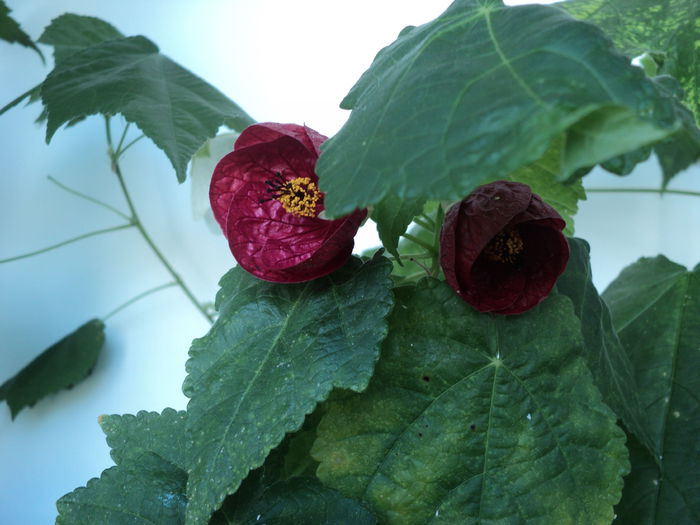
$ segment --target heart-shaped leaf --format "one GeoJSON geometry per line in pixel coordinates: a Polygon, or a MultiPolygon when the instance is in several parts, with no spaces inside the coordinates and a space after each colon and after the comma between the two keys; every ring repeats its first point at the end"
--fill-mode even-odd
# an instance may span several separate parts
{"type": "Polygon", "coordinates": [[[324,483],[366,503],[382,523],[406,525],[432,523],[556,524],[561,523],[610,524],[622,487],[622,475],[629,470],[623,432],[615,424],[615,416],[604,403],[581,356],[581,331],[569,299],[561,295],[553,296],[529,312],[516,316],[496,316],[478,313],[461,300],[442,282],[426,279],[415,285],[395,289],[396,303],[378,367],[366,392],[331,404],[321,423],[312,453],[321,463],[316,474],[324,483]]]}
{"type": "Polygon", "coordinates": [[[227,495],[233,493],[250,470],[261,465],[270,450],[280,443],[285,433],[299,429],[305,416],[336,387],[361,391],[366,387],[378,357],[379,345],[387,333],[386,317],[393,303],[389,275],[392,266],[384,257],[376,257],[365,264],[354,258],[342,269],[326,277],[301,284],[275,284],[258,280],[237,266],[223,277],[217,300],[220,317],[207,335],[193,342],[187,366],[188,375],[183,388],[190,401],[188,405],[188,424],[193,440],[193,454],[188,483],[188,524],[206,523],[211,513],[219,507],[227,495]]]}

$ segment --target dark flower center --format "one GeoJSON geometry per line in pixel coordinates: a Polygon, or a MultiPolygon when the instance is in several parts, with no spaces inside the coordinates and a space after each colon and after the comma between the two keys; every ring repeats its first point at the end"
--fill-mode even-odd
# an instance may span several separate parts
{"type": "Polygon", "coordinates": [[[316,217],[316,207],[317,203],[321,198],[321,194],[318,190],[316,184],[308,177],[299,177],[289,180],[285,180],[282,176],[280,172],[276,172],[274,179],[266,181],[265,184],[269,186],[266,190],[272,197],[259,200],[260,203],[266,202],[270,200],[276,200],[281,203],[285,210],[289,213],[294,215],[310,217],[316,217]]]}
{"type": "Polygon", "coordinates": [[[524,244],[521,236],[517,229],[509,228],[500,232],[492,238],[484,249],[482,253],[486,258],[492,261],[511,264],[517,263],[524,248],[524,244]]]}

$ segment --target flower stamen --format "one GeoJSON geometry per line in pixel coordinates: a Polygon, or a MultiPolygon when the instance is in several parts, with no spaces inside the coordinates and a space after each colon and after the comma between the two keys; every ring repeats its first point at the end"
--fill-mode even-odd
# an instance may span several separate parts
{"type": "Polygon", "coordinates": [[[318,202],[321,198],[321,194],[316,185],[309,177],[299,177],[285,181],[280,172],[276,172],[274,179],[265,181],[266,186],[270,186],[266,190],[272,197],[265,199],[260,199],[260,203],[266,202],[270,200],[276,200],[281,203],[285,210],[294,215],[310,217],[316,217],[316,207],[318,202]]]}
{"type": "Polygon", "coordinates": [[[521,236],[516,229],[507,229],[500,232],[492,238],[482,252],[485,257],[492,261],[511,264],[517,263],[524,248],[524,244],[521,236]]]}

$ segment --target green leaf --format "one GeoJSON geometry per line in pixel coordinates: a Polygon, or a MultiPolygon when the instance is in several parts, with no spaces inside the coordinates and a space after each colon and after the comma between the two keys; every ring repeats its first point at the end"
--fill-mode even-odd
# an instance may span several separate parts
{"type": "Polygon", "coordinates": [[[59,514],[55,525],[93,525],[98,524],[121,525],[149,524],[166,525],[183,525],[186,502],[185,494],[186,473],[155,454],[147,453],[104,471],[99,479],[95,478],[89,481],[86,487],[79,488],[59,499],[57,505],[59,514]]]}
{"type": "Polygon", "coordinates": [[[10,10],[7,6],[4,0],[0,0],[0,39],[4,40],[10,43],[19,43],[25,47],[29,47],[38,53],[43,63],[44,61],[44,57],[40,50],[29,36],[23,31],[19,25],[13,18],[9,16],[10,10]]]}
{"type": "Polygon", "coordinates": [[[630,57],[637,57],[649,52],[654,56],[664,58],[655,60],[660,67],[657,74],[668,74],[678,79],[686,92],[685,101],[697,116],[700,116],[700,6],[696,0],[571,0],[557,5],[577,17],[594,23],[603,29],[613,40],[618,48],[630,57]]]}
{"type": "Polygon", "coordinates": [[[639,397],[639,390],[635,380],[632,364],[613,327],[608,307],[601,298],[592,282],[592,275],[590,261],[590,245],[583,239],[569,238],[570,258],[565,271],[557,282],[557,290],[570,298],[574,305],[574,310],[581,323],[585,351],[583,355],[604,400],[623,421],[627,429],[639,438],[651,452],[656,449],[656,443],[648,434],[643,422],[644,417],[639,397]]]}
{"type": "Polygon", "coordinates": [[[626,480],[626,488],[618,511],[620,524],[666,523],[693,524],[700,522],[700,494],[698,484],[700,465],[700,387],[698,342],[700,338],[700,265],[691,272],[661,256],[644,258],[625,269],[603,294],[610,307],[614,325],[633,365],[642,403],[645,410],[644,426],[658,445],[656,458],[652,458],[646,451],[632,449],[632,471],[626,480]]]}
{"type": "Polygon", "coordinates": [[[370,512],[356,502],[323,485],[316,478],[295,478],[290,480],[276,483],[260,491],[254,499],[240,499],[235,496],[228,498],[222,509],[217,524],[235,525],[259,523],[321,525],[375,525],[377,521],[370,512]]]}
{"type": "Polygon", "coordinates": [[[99,423],[106,436],[106,440],[111,449],[111,457],[117,465],[129,461],[133,461],[146,452],[154,453],[183,470],[188,468],[188,450],[190,446],[190,440],[186,430],[186,412],[166,408],[162,413],[141,411],[136,415],[104,415],[99,417],[99,423]]]}
{"type": "Polygon", "coordinates": [[[586,200],[586,196],[581,179],[577,178],[569,183],[560,182],[560,171],[561,146],[562,140],[557,140],[544,156],[536,161],[519,169],[508,177],[509,180],[523,183],[529,185],[532,191],[540,196],[560,214],[567,224],[563,232],[567,235],[574,235],[574,218],[578,210],[578,200],[586,200]]]}
{"type": "Polygon", "coordinates": [[[495,316],[477,313],[441,282],[427,278],[416,285],[395,289],[396,305],[390,320],[390,330],[368,390],[330,406],[320,425],[312,453],[321,463],[317,473],[322,482],[366,503],[382,523],[407,525],[429,523],[557,524],[561,523],[610,524],[622,487],[622,475],[629,470],[623,432],[615,424],[615,416],[602,401],[582,358],[580,328],[569,299],[561,295],[552,296],[534,309],[519,316],[495,316]]]}
{"type": "Polygon", "coordinates": [[[42,99],[48,111],[47,143],[61,125],[83,116],[99,113],[106,115],[121,113],[127,121],[135,123],[169,158],[180,182],[185,180],[187,163],[208,137],[212,137],[225,119],[234,119],[239,130],[251,123],[250,117],[219,91],[160,53],[155,45],[144,37],[138,36],[102,42],[77,52],[61,61],[42,84],[42,99]]]}
{"type": "MultiPolygon", "coordinates": [[[[642,147],[665,139],[674,134],[680,126],[680,120],[672,131],[667,128],[658,127],[655,123],[641,118],[631,108],[610,106],[593,112],[587,115],[567,130],[565,147],[562,164],[562,174],[570,174],[570,179],[575,177],[578,169],[588,168],[629,152],[635,151],[642,147]]],[[[669,106],[673,107],[673,101],[669,101],[669,106]]]]}
{"type": "Polygon", "coordinates": [[[663,184],[665,188],[673,176],[697,162],[700,157],[700,129],[696,126],[693,114],[678,101],[683,93],[676,80],[670,77],[657,77],[653,79],[660,92],[662,92],[673,102],[677,117],[683,125],[676,133],[664,140],[654,145],[654,150],[658,158],[663,174],[663,184]]]}
{"type": "Polygon", "coordinates": [[[398,258],[400,255],[398,249],[400,237],[406,232],[414,217],[421,213],[425,203],[425,199],[409,199],[405,200],[390,196],[388,196],[376,205],[371,213],[371,217],[376,223],[379,237],[383,245],[393,256],[398,258]]]}
{"type": "Polygon", "coordinates": [[[124,38],[123,34],[110,24],[98,18],[67,13],[54,19],[44,30],[38,41],[54,47],[54,60],[56,64],[79,51],[105,41],[124,38]]]}
{"type": "Polygon", "coordinates": [[[0,388],[0,400],[7,401],[13,420],[23,408],[33,406],[36,402],[49,395],[64,389],[71,388],[84,379],[92,372],[104,343],[104,324],[99,318],[89,321],[50,347],[37,357],[16,375],[5,382],[0,388]]]}
{"type": "Polygon", "coordinates": [[[391,264],[381,256],[363,264],[354,258],[341,270],[321,279],[299,284],[274,284],[258,280],[237,266],[223,277],[217,300],[220,317],[206,336],[192,342],[183,391],[191,399],[188,405],[188,425],[194,440],[192,463],[188,485],[188,523],[204,523],[229,493],[233,493],[250,470],[262,464],[269,451],[281,441],[285,433],[299,429],[305,416],[336,387],[361,391],[366,387],[378,356],[379,344],[387,332],[386,317],[393,303],[389,276],[391,264]]]}
{"type": "Polygon", "coordinates": [[[353,111],[340,132],[323,145],[317,168],[329,216],[338,216],[380,201],[389,193],[400,198],[459,200],[485,181],[507,178],[512,172],[541,158],[561,135],[568,135],[558,171],[564,180],[578,167],[589,166],[638,147],[674,132],[679,124],[671,104],[641,70],[615,51],[611,42],[594,26],[574,19],[558,8],[538,5],[506,7],[496,0],[457,0],[435,21],[404,31],[394,43],[380,51],[374,61],[340,105],[353,111]]]}

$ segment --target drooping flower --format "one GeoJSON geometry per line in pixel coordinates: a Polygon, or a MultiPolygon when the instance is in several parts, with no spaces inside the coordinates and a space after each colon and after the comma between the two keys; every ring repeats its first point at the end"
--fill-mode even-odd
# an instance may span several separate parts
{"type": "Polygon", "coordinates": [[[448,284],[467,302],[479,311],[503,314],[516,314],[524,312],[540,303],[550,292],[557,278],[565,269],[569,255],[568,245],[562,231],[566,223],[557,212],[524,184],[506,181],[497,181],[479,187],[467,197],[447,210],[441,232],[440,245],[440,261],[448,284]]]}
{"type": "Polygon", "coordinates": [[[337,220],[326,220],[319,216],[324,209],[323,195],[318,188],[318,178],[314,171],[320,145],[328,138],[307,127],[293,124],[262,123],[250,126],[244,130],[234,144],[234,150],[221,159],[214,170],[210,187],[210,199],[214,216],[221,227],[231,250],[239,265],[252,274],[267,281],[289,283],[306,281],[328,274],[342,266],[350,256],[354,245],[354,236],[368,211],[360,210],[337,220]]]}

